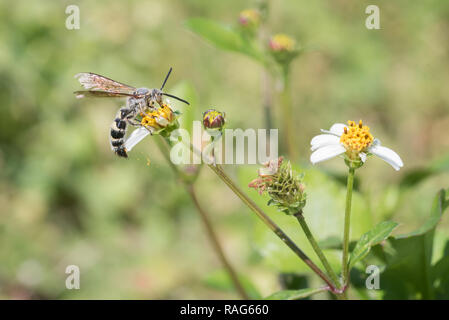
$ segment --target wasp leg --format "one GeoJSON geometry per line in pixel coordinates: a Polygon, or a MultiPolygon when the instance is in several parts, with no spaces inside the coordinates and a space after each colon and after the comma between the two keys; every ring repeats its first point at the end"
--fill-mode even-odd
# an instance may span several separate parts
{"type": "Polygon", "coordinates": [[[139,122],[134,121],[136,120],[131,119],[127,119],[127,122],[131,125],[138,127],[142,127],[148,130],[151,135],[153,135],[153,130],[152,130],[148,127],[143,125],[139,122]]]}
{"type": "Polygon", "coordinates": [[[134,119],[126,119],[126,120],[130,125],[138,127],[142,127],[143,125],[142,126],[141,122],[137,121],[134,119]]]}

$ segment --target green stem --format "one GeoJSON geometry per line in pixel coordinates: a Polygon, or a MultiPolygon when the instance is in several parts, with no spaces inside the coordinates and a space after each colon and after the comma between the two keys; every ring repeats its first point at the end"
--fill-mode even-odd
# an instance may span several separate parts
{"type": "MultiPolygon", "coordinates": [[[[228,274],[234,286],[241,297],[245,300],[249,300],[250,298],[246,292],[243,285],[238,277],[237,273],[227,258],[212,224],[210,216],[200,203],[196,194],[193,184],[193,180],[175,165],[171,161],[169,156],[168,147],[168,141],[161,136],[162,140],[156,139],[158,145],[165,159],[167,160],[174,172],[183,183],[197,210],[205,227],[208,237],[221,263],[228,274]]],[[[194,175],[197,176],[197,171],[194,175]]]]}
{"type": "Polygon", "coordinates": [[[295,216],[300,224],[306,236],[315,252],[322,263],[328,274],[331,278],[337,288],[341,288],[341,285],[336,274],[332,268],[331,267],[328,261],[311,232],[304,218],[302,210],[295,214],[295,216]]]}
{"type": "Polygon", "coordinates": [[[284,137],[286,142],[287,151],[292,161],[297,160],[297,149],[295,143],[293,116],[291,96],[290,87],[290,78],[289,65],[282,66],[282,90],[280,94],[281,106],[282,129],[285,133],[284,137]]]}
{"type": "MultiPolygon", "coordinates": [[[[264,111],[265,120],[265,124],[266,128],[273,128],[272,119],[272,101],[273,103],[272,94],[272,79],[269,65],[263,65],[263,69],[261,75],[261,84],[262,104],[264,111]]],[[[264,47],[268,42],[269,26],[267,22],[269,20],[270,6],[270,1],[265,1],[259,2],[259,10],[262,14],[261,24],[259,28],[259,43],[260,47],[264,47]]]]}
{"type": "Polygon", "coordinates": [[[351,207],[352,201],[352,195],[355,169],[350,162],[349,166],[349,170],[347,182],[347,187],[346,204],[344,226],[343,253],[342,262],[342,273],[343,285],[347,287],[349,280],[348,259],[349,249],[349,245],[350,223],[351,207]]]}
{"type": "Polygon", "coordinates": [[[209,238],[213,246],[215,251],[219,258],[223,266],[229,275],[233,284],[240,295],[244,300],[249,300],[250,298],[246,292],[236,272],[228,260],[220,243],[217,236],[210,219],[209,215],[203,208],[200,204],[196,195],[193,185],[189,183],[186,188],[194,203],[201,217],[209,238]]]}
{"type": "MultiPolygon", "coordinates": [[[[289,248],[327,284],[331,292],[335,294],[337,298],[342,299],[340,294],[341,292],[332,282],[326,274],[317,266],[313,262],[272,220],[268,216],[262,209],[258,207],[256,203],[249,198],[229,177],[222,169],[219,164],[208,164],[208,166],[250,209],[274,232],[289,248]]],[[[198,155],[202,157],[202,152],[194,147],[192,144],[188,144],[184,141],[183,141],[189,149],[198,155]]]]}
{"type": "Polygon", "coordinates": [[[338,290],[329,278],[323,273],[319,267],[314,264],[311,260],[270,218],[253,201],[232,181],[222,169],[220,165],[209,165],[209,168],[216,173],[219,178],[250,208],[284,243],[307,265],[326,283],[334,294],[339,291],[338,290]]]}

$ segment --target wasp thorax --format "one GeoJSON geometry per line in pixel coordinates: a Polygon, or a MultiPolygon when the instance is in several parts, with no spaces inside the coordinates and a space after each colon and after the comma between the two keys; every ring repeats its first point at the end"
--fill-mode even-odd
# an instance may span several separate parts
{"type": "Polygon", "coordinates": [[[136,90],[136,94],[140,96],[144,96],[148,94],[151,91],[147,88],[139,88],[136,90]]]}

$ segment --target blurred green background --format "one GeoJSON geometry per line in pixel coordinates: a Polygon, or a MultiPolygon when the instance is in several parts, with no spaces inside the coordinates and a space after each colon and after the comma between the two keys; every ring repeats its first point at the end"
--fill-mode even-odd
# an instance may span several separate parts
{"type": "MultiPolygon", "coordinates": [[[[81,88],[73,76],[78,72],[91,71],[137,87],[159,87],[170,66],[174,68],[166,90],[189,86],[195,89],[196,119],[211,105],[226,112],[229,128],[263,128],[261,66],[241,55],[220,51],[186,29],[185,20],[195,17],[203,17],[235,26],[240,10],[254,6],[256,2],[231,0],[111,1],[0,1],[0,299],[26,298],[104,298],[166,299],[239,298],[220,275],[221,266],[209,244],[197,212],[151,138],[133,149],[130,160],[119,159],[110,151],[108,134],[111,121],[123,101],[110,100],[76,100],[72,92],[81,88]],[[73,263],[81,269],[81,290],[67,290],[65,268],[73,263]],[[80,7],[81,26],[80,30],[67,30],[65,8],[72,3],[80,7]]],[[[379,1],[382,30],[367,30],[365,25],[367,1],[337,0],[272,1],[269,16],[269,30],[291,34],[306,50],[292,65],[292,88],[298,149],[302,160],[297,167],[306,170],[309,200],[305,211],[312,229],[320,239],[341,235],[345,188],[335,177],[345,173],[343,161],[334,160],[313,168],[308,163],[310,139],[332,123],[363,119],[377,138],[400,154],[406,165],[399,173],[375,157],[357,174],[360,179],[359,192],[355,197],[354,240],[378,221],[390,218],[400,223],[399,233],[410,231],[420,225],[428,215],[433,197],[440,188],[447,187],[449,162],[449,2],[444,0],[414,1],[379,1]]],[[[262,297],[281,289],[280,272],[307,273],[307,269],[263,226],[213,174],[203,169],[196,186],[202,203],[211,212],[218,234],[233,265],[252,282],[262,297]]],[[[226,166],[227,170],[245,187],[256,174],[256,166],[226,166]]],[[[298,227],[281,214],[271,211],[273,218],[306,248],[298,227]]],[[[436,254],[441,254],[449,232],[449,220],[445,216],[437,232],[436,254]]],[[[276,105],[272,105],[275,125],[279,121],[276,105]]],[[[262,204],[267,200],[244,188],[262,204]]],[[[320,282],[311,276],[309,285],[320,282]]]]}

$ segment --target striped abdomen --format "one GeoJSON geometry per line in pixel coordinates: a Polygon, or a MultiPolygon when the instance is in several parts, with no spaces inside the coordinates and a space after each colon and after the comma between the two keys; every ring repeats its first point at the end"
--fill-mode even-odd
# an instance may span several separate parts
{"type": "Polygon", "coordinates": [[[126,149],[124,147],[126,128],[127,125],[125,120],[122,117],[123,112],[119,111],[111,126],[110,134],[111,138],[110,141],[112,150],[119,156],[126,158],[128,157],[126,149]]]}

